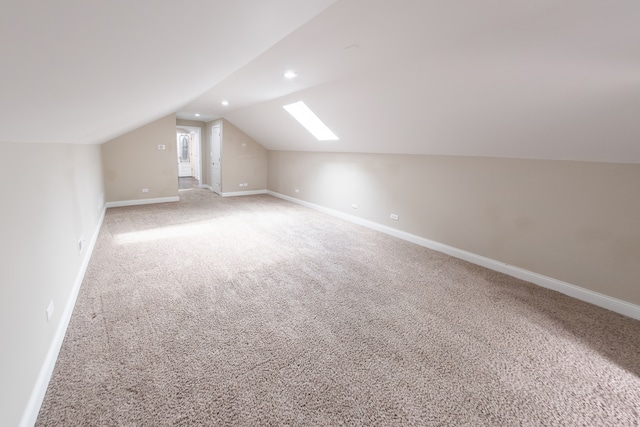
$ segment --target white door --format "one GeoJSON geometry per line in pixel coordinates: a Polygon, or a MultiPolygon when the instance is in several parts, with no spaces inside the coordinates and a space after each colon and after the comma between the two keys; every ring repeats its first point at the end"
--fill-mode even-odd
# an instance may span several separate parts
{"type": "Polygon", "coordinates": [[[192,164],[194,171],[194,176],[200,183],[202,179],[201,175],[200,150],[200,136],[198,131],[197,133],[193,133],[193,138],[194,136],[192,147],[193,159],[192,164]]]}
{"type": "Polygon", "coordinates": [[[212,150],[211,154],[212,174],[212,187],[214,192],[221,195],[221,139],[220,126],[214,126],[212,129],[212,150]]]}

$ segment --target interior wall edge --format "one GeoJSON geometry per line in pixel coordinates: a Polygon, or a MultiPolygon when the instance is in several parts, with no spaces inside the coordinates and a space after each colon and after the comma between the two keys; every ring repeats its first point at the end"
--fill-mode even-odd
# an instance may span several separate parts
{"type": "Polygon", "coordinates": [[[66,303],[57,329],[39,373],[28,402],[19,425],[22,427],[30,427],[35,425],[42,404],[58,357],[62,345],[66,334],[79,293],[86,272],[105,216],[107,206],[104,205],[101,212],[100,217],[83,258],[82,263],[78,272],[71,292],[66,303]]]}
{"type": "Polygon", "coordinates": [[[635,319],[640,320],[640,306],[553,278],[511,265],[419,236],[352,215],[269,190],[267,190],[266,194],[294,203],[358,224],[451,256],[538,285],[615,312],[635,319]]]}

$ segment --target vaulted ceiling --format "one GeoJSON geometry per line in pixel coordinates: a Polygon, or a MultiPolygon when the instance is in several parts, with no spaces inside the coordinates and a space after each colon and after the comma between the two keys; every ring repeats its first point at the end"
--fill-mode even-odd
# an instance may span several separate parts
{"type": "Polygon", "coordinates": [[[28,0],[2,0],[0,8],[0,142],[17,142],[100,143],[176,111],[254,59],[336,0],[62,0],[50,1],[28,0]]]}
{"type": "Polygon", "coordinates": [[[2,39],[16,41],[0,47],[3,65],[0,140],[22,142],[101,142],[175,110],[180,118],[206,120],[224,117],[269,149],[323,151],[461,155],[640,163],[640,3],[634,0],[538,0],[460,0],[307,0],[163,1],[43,2],[11,0],[0,16],[2,39]],[[339,137],[340,141],[317,142],[281,107],[302,99],[339,137]],[[282,76],[287,69],[299,75],[291,81],[282,76]]]}

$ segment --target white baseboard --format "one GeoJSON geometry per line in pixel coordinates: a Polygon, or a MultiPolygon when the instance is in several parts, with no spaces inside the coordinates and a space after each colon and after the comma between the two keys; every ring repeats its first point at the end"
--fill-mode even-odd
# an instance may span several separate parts
{"type": "Polygon", "coordinates": [[[171,202],[175,202],[179,201],[179,196],[174,196],[170,197],[156,198],[146,199],[128,200],[124,201],[108,202],[106,204],[106,208],[119,207],[151,204],[171,202]]]}
{"type": "Polygon", "coordinates": [[[267,191],[267,194],[355,223],[452,256],[508,275],[556,291],[632,318],[640,320],[640,306],[602,294],[562,281],[495,260],[428,239],[390,227],[335,210],[271,191],[267,191]]]}
{"type": "Polygon", "coordinates": [[[100,231],[105,216],[106,208],[106,204],[103,208],[95,230],[85,251],[80,268],[76,276],[74,284],[61,316],[60,320],[53,339],[39,373],[35,384],[24,412],[20,423],[20,427],[31,427],[35,425],[43,401],[65,336],[86,271],[100,231]]]}
{"type": "Polygon", "coordinates": [[[251,195],[267,194],[267,190],[252,190],[248,191],[230,192],[220,194],[223,197],[246,196],[251,195]]]}

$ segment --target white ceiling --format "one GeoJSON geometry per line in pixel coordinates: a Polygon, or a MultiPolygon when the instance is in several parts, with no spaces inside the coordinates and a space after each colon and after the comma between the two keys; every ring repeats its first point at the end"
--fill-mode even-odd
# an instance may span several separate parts
{"type": "Polygon", "coordinates": [[[0,17],[0,66],[0,141],[33,142],[100,143],[174,111],[182,118],[206,120],[225,117],[268,149],[323,151],[466,155],[640,163],[640,3],[635,0],[482,0],[231,0],[121,0],[37,2],[33,0],[4,0],[0,17]],[[288,115],[281,105],[303,99],[340,138],[338,142],[318,142],[288,115]],[[291,82],[282,77],[285,70],[295,70],[300,76],[291,82]],[[230,100],[228,108],[219,104],[222,99],[230,100]]]}
{"type": "Polygon", "coordinates": [[[48,1],[26,0],[3,0],[0,11],[0,142],[33,142],[100,143],[175,111],[240,68],[336,0],[156,0],[64,0],[48,1]]]}
{"type": "Polygon", "coordinates": [[[640,163],[640,2],[592,0],[557,1],[465,0],[398,0],[392,1],[340,0],[180,110],[178,116],[191,119],[196,111],[206,119],[225,117],[268,149],[290,150],[461,155],[640,163]],[[318,142],[292,119],[281,106],[303,99],[340,138],[338,142],[318,142]],[[291,68],[300,76],[289,82],[281,74],[291,68]],[[219,104],[222,99],[230,100],[228,108],[219,104]]]}

